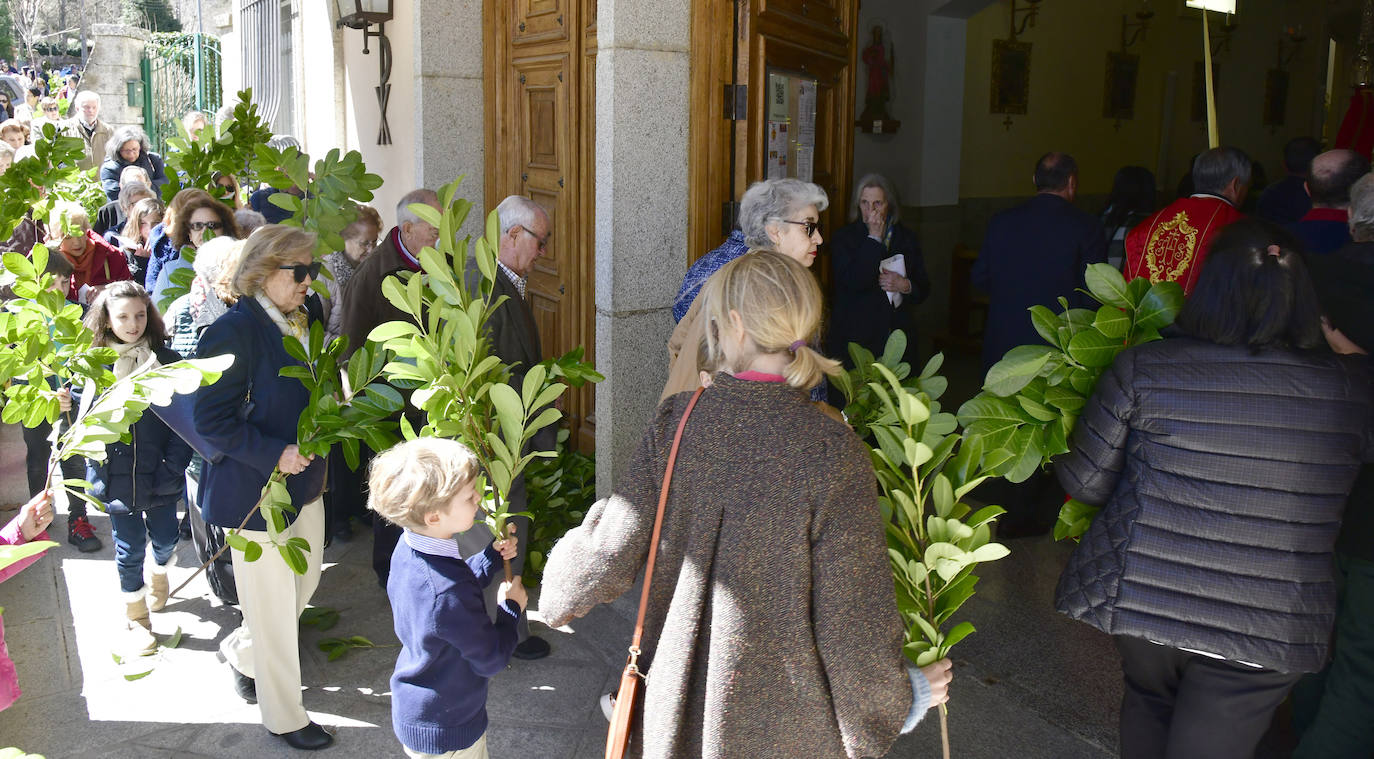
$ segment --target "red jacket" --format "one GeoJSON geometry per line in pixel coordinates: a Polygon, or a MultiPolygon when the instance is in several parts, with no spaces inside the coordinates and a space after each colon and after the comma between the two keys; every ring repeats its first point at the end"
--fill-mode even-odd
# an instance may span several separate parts
{"type": "MultiPolygon", "coordinates": [[[[99,286],[118,281],[132,279],[125,257],[121,252],[88,230],[85,235],[89,261],[71,261],[76,269],[72,277],[68,295],[69,300],[76,301],[80,288],[84,285],[99,286]]],[[[51,245],[50,254],[57,254],[57,245],[51,245]]]]}
{"type": "Polygon", "coordinates": [[[1242,217],[1242,213],[1221,197],[1209,195],[1197,195],[1180,199],[1159,211],[1131,230],[1125,241],[1126,253],[1125,278],[1129,280],[1147,276],[1152,282],[1175,281],[1181,285],[1185,294],[1189,294],[1195,285],[1213,238],[1224,227],[1242,217]]]}

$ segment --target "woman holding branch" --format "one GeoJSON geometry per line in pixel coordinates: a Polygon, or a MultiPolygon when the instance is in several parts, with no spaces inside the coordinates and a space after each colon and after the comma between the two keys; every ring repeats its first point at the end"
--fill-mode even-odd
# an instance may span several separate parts
{"type": "Polygon", "coordinates": [[[301,456],[297,444],[297,422],[310,397],[300,380],[278,375],[283,366],[301,365],[284,351],[283,335],[308,340],[307,314],[302,306],[321,264],[314,262],[315,235],[290,227],[270,224],[255,231],[246,242],[232,281],[238,300],[229,311],[204,330],[196,352],[201,359],[231,353],[236,359],[218,382],[204,389],[196,401],[195,424],[198,432],[224,456],[205,465],[197,499],[206,522],[233,531],[265,547],[297,537],[309,542],[305,572],[297,575],[274,549],[250,563],[242,551],[233,551],[233,567],[244,623],[220,645],[230,666],[239,696],[259,704],[265,727],[295,749],[314,750],[330,745],[333,736],[311,721],[302,703],[297,620],[318,584],[324,534],[324,515],[321,497],[326,473],[323,459],[301,456]],[[278,472],[284,476],[294,510],[285,512],[285,530],[274,532],[257,512],[263,489],[278,472]]]}
{"type": "Polygon", "coordinates": [[[885,755],[900,733],[911,730],[929,707],[946,701],[951,662],[942,660],[920,670],[908,668],[872,465],[866,448],[845,424],[831,419],[808,400],[807,391],[841,368],[808,346],[822,319],[821,296],[814,278],[801,264],[775,252],[746,253],[722,268],[707,283],[702,294],[710,362],[723,368],[699,397],[679,393],[662,402],[614,496],[593,505],[582,525],[569,532],[550,553],[539,607],[548,625],[560,626],[631,589],[650,551],[660,490],[679,419],[688,414],[662,520],[648,592],[638,666],[649,673],[630,745],[647,757],[852,757],[885,755]]]}

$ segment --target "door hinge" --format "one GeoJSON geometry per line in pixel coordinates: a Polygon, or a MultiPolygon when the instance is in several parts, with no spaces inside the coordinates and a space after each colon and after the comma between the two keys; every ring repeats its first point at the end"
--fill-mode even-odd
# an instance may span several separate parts
{"type": "Polygon", "coordinates": [[[722,204],[722,215],[721,219],[722,223],[721,232],[722,236],[729,236],[735,228],[737,219],[740,209],[740,203],[735,201],[728,201],[722,204]]]}
{"type": "Polygon", "coordinates": [[[724,88],[724,117],[728,120],[741,121],[747,119],[748,101],[747,85],[738,85],[726,84],[724,88]]]}

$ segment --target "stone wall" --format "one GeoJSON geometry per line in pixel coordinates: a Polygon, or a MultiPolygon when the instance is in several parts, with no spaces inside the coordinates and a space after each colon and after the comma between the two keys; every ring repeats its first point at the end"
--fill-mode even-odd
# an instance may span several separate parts
{"type": "Polygon", "coordinates": [[[111,24],[94,24],[91,28],[91,51],[88,64],[82,84],[84,89],[94,90],[101,96],[101,118],[114,127],[133,125],[142,127],[144,123],[141,103],[134,106],[128,105],[127,82],[141,80],[140,65],[150,33],[140,28],[111,24]]]}

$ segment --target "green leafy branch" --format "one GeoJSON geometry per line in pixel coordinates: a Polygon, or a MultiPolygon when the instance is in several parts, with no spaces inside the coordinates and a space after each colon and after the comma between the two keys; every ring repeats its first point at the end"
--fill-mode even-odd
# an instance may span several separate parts
{"type": "MultiPolygon", "coordinates": [[[[874,378],[862,387],[876,403],[856,409],[846,408],[849,418],[868,431],[877,444],[869,448],[880,488],[879,504],[886,521],[890,562],[894,577],[898,609],[906,625],[904,652],[915,665],[924,667],[948,656],[951,649],[975,630],[969,621],[954,622],[954,616],[974,593],[979,579],[974,572],[978,564],[1006,557],[1009,549],[991,539],[991,526],[1004,511],[1000,506],[987,506],[976,511],[962,500],[991,475],[982,468],[983,450],[979,440],[962,440],[956,432],[957,419],[941,409],[938,398],[946,386],[937,374],[944,358],[937,354],[926,365],[914,384],[933,388],[933,393],[904,385],[900,374],[907,366],[898,361],[905,339],[901,332],[891,334],[882,359],[856,373],[874,378]]],[[[949,756],[946,709],[942,706],[940,715],[945,757],[949,756]]],[[[860,386],[851,381],[842,383],[852,398],[860,399],[860,386]]]]}
{"type": "MultiPolygon", "coordinates": [[[[114,349],[93,347],[93,335],[81,321],[80,307],[66,302],[63,294],[52,291],[53,277],[43,272],[49,256],[45,246],[34,247],[32,261],[17,253],[4,254],[0,285],[10,287],[17,297],[0,307],[0,342],[9,348],[0,354],[0,383],[5,385],[0,421],[32,427],[55,422],[61,411],[56,387],[79,385],[89,403],[65,415],[68,423],[53,445],[47,467],[48,483],[62,460],[76,456],[104,462],[107,443],[130,439],[130,428],[151,405],[167,406],[175,394],[190,394],[203,385],[215,382],[232,361],[232,356],[178,362],[129,375],[117,381],[108,367],[116,358],[114,349]]],[[[103,512],[105,506],[84,491],[91,484],[81,479],[64,479],[61,484],[69,496],[82,498],[103,512]]]]}
{"type": "Polygon", "coordinates": [[[256,146],[271,140],[271,129],[260,117],[257,105],[252,102],[252,89],[239,91],[231,117],[219,125],[207,124],[196,137],[191,136],[178,120],[179,136],[168,139],[168,145],[173,148],[164,158],[169,182],[161,190],[163,201],[169,203],[182,189],[200,188],[233,207],[235,199],[228,197],[228,190],[213,181],[216,173],[235,177],[241,188],[248,185],[256,178],[251,166],[256,146]]]}
{"type": "Polygon", "coordinates": [[[31,213],[35,220],[46,221],[58,202],[75,199],[72,192],[56,189],[72,187],[83,181],[83,173],[76,164],[85,157],[85,145],[81,139],[62,134],[55,123],[49,122],[42,126],[40,139],[35,140],[33,154],[13,163],[0,177],[0,239],[9,239],[18,225],[31,213]]]}
{"type": "MultiPolygon", "coordinates": [[[[1091,264],[1085,272],[1086,294],[1100,304],[1098,309],[1070,308],[1066,298],[1059,299],[1063,312],[1057,315],[1041,305],[1029,308],[1033,326],[1046,344],[1014,347],[987,374],[983,391],[960,407],[958,415],[967,439],[980,441],[984,452],[983,468],[1012,482],[1022,482],[1055,457],[1069,451],[1068,442],[1077,419],[1101,375],[1123,349],[1160,339],[1160,330],[1172,323],[1184,303],[1181,287],[1172,282],[1153,283],[1141,277],[1127,282],[1118,270],[1106,264],[1091,264]]],[[[1055,528],[1055,539],[1081,536],[1096,513],[1095,508],[1075,500],[1065,504],[1055,528]]]]}
{"type": "MultiPolygon", "coordinates": [[[[325,344],[322,324],[314,322],[306,344],[289,335],[282,337],[286,352],[305,365],[289,365],[280,369],[280,376],[297,378],[309,390],[310,398],[299,419],[297,429],[298,450],[302,456],[326,456],[334,445],[341,445],[347,465],[355,469],[359,464],[359,445],[362,440],[375,450],[384,450],[396,442],[396,422],[391,419],[404,405],[398,391],[379,380],[388,354],[372,344],[359,349],[341,367],[339,358],[347,349],[346,335],[325,344]]],[[[265,545],[240,534],[254,513],[262,515],[270,538],[266,545],[272,546],[297,575],[307,572],[310,543],[302,537],[281,538],[281,533],[287,529],[286,513],[297,513],[285,482],[286,474],[275,468],[261,492],[256,508],[249,510],[240,526],[226,534],[226,545],[172,592],[178,592],[229,547],[242,552],[247,562],[260,559],[265,545]]]]}
{"type": "Polygon", "coordinates": [[[311,168],[310,157],[292,146],[280,151],[263,144],[257,144],[251,165],[254,171],[264,183],[280,191],[270,196],[269,202],[293,214],[284,223],[314,233],[317,237],[316,258],[344,249],[343,230],[357,218],[357,203],[372,201],[373,192],[382,185],[381,176],[367,172],[360,153],[353,151],[343,154],[337,148],[331,150],[311,168]]]}
{"type": "Polygon", "coordinates": [[[516,370],[492,353],[486,326],[506,298],[493,296],[500,225],[495,211],[488,215],[485,236],[477,238],[472,254],[482,278],[473,293],[462,278],[468,267],[470,238],[457,239],[457,232],[472,207],[467,200],[455,197],[461,178],[440,190],[442,213],[423,203],[410,208],[439,231],[437,248],[427,247],[419,253],[423,274],[405,272],[382,281],[383,296],[413,320],[387,322],[375,328],[367,338],[394,352],[396,358],[383,369],[393,384],[413,390],[410,404],[425,412],[427,422],[418,432],[405,420],[402,429],[407,438],[429,435],[460,440],[476,454],[491,488],[483,487],[487,524],[497,538],[505,534],[511,484],[534,459],[553,456],[553,451],[525,451],[538,431],[561,420],[562,414],[554,405],[567,388],[604,379],[582,359],[580,348],[555,361],[545,361],[527,368],[518,388],[509,384],[516,370]]]}

